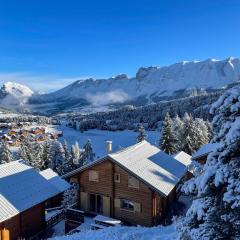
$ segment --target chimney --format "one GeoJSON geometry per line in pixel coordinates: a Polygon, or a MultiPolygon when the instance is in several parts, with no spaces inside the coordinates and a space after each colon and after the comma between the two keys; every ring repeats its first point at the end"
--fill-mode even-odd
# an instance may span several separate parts
{"type": "Polygon", "coordinates": [[[112,141],[106,141],[107,153],[108,154],[112,152],[112,141]]]}

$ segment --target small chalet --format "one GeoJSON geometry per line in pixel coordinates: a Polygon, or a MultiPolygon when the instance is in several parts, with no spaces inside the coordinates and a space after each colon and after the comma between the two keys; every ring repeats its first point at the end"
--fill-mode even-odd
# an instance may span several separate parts
{"type": "Polygon", "coordinates": [[[49,169],[42,172],[38,172],[33,168],[24,163],[24,161],[20,160],[0,165],[0,229],[7,228],[10,232],[10,239],[17,239],[22,238],[27,239],[43,230],[46,226],[45,217],[45,203],[50,201],[54,197],[59,195],[69,187],[68,183],[60,178],[56,173],[49,169]]]}
{"type": "Polygon", "coordinates": [[[182,153],[175,158],[166,154],[158,148],[145,141],[139,143],[119,151],[115,153],[109,154],[105,157],[75,170],[63,177],[74,182],[79,185],[79,208],[89,214],[97,215],[99,214],[121,220],[125,223],[133,225],[153,226],[159,224],[164,218],[171,204],[176,198],[176,189],[180,181],[186,177],[188,172],[188,166],[191,162],[191,156],[190,158],[182,153]]]}
{"type": "Polygon", "coordinates": [[[200,163],[201,164],[205,164],[207,160],[208,155],[212,152],[216,150],[216,149],[221,146],[220,145],[219,143],[210,143],[203,145],[198,151],[193,154],[192,159],[193,160],[194,160],[200,163]]]}

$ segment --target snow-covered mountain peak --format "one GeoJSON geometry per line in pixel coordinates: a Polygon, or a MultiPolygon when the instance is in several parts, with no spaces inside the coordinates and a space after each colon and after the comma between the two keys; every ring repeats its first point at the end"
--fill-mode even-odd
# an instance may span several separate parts
{"type": "Polygon", "coordinates": [[[0,90],[0,106],[12,109],[17,110],[25,111],[27,107],[26,106],[30,97],[31,97],[35,94],[34,93],[29,87],[22,85],[18,83],[11,82],[7,82],[5,83],[4,83],[0,90]]]}
{"type": "Polygon", "coordinates": [[[4,90],[6,94],[10,94],[15,96],[18,97],[29,97],[33,95],[34,93],[29,87],[22,85],[18,83],[11,82],[8,82],[4,83],[1,89],[3,92],[4,90]]]}
{"type": "Polygon", "coordinates": [[[159,67],[155,66],[145,67],[141,67],[137,72],[135,77],[130,78],[125,74],[120,74],[116,76],[108,78],[103,78],[95,79],[91,78],[79,80],[55,92],[44,94],[33,94],[33,91],[27,87],[14,83],[6,83],[0,90],[0,106],[7,102],[15,100],[16,104],[29,103],[33,109],[44,111],[47,109],[50,112],[55,111],[57,112],[65,110],[83,110],[95,107],[99,110],[103,106],[107,108],[113,108],[126,105],[132,105],[136,106],[143,105],[164,100],[165,101],[185,97],[205,94],[220,90],[237,83],[240,81],[240,59],[231,57],[223,60],[209,59],[202,61],[183,61],[167,66],[159,67]]]}
{"type": "Polygon", "coordinates": [[[158,70],[159,69],[161,68],[156,66],[155,66],[152,66],[148,67],[143,67],[139,68],[139,69],[136,74],[136,79],[139,80],[143,79],[150,74],[158,70]]]}

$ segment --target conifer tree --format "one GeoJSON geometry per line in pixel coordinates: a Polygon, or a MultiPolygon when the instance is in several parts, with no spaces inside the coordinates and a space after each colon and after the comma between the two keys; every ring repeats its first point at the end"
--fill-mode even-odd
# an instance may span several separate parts
{"type": "Polygon", "coordinates": [[[139,124],[138,129],[138,131],[137,142],[141,142],[145,140],[146,140],[147,136],[146,132],[145,134],[145,129],[143,125],[144,124],[139,124]]]}
{"type": "Polygon", "coordinates": [[[181,239],[197,239],[201,240],[206,239],[240,239],[240,226],[239,228],[240,219],[240,161],[240,87],[236,87],[226,92],[212,107],[211,113],[215,114],[213,121],[213,125],[214,135],[212,143],[218,143],[219,147],[208,156],[206,164],[203,167],[202,171],[184,185],[183,188],[184,192],[194,196],[194,200],[185,217],[179,226],[180,236],[181,239]]]}
{"type": "Polygon", "coordinates": [[[80,159],[81,153],[78,142],[74,142],[76,143],[72,145],[71,148],[71,161],[72,165],[77,167],[78,166],[82,166],[81,160],[80,159]]]}
{"type": "Polygon", "coordinates": [[[71,185],[71,187],[64,192],[63,197],[62,205],[65,210],[66,208],[71,207],[78,202],[78,185],[75,183],[70,183],[71,185]]]}
{"type": "Polygon", "coordinates": [[[94,161],[95,153],[94,155],[92,145],[90,140],[88,140],[86,144],[83,146],[83,150],[82,154],[81,159],[84,165],[85,164],[86,164],[94,161]]]}
{"type": "Polygon", "coordinates": [[[65,156],[64,149],[62,145],[59,141],[56,140],[52,142],[50,149],[50,164],[49,162],[50,168],[51,168],[59,174],[61,175],[65,173],[64,168],[65,160],[65,156]]]}
{"type": "Polygon", "coordinates": [[[32,147],[31,142],[29,138],[24,138],[21,142],[18,154],[20,158],[24,160],[24,161],[30,165],[31,165],[31,163],[33,159],[32,147]]]}
{"type": "Polygon", "coordinates": [[[49,167],[50,157],[50,141],[45,141],[43,144],[42,161],[43,159],[44,166],[43,164],[43,169],[47,169],[49,167]]]}
{"type": "Polygon", "coordinates": [[[177,151],[181,151],[182,149],[182,142],[183,134],[184,124],[183,122],[177,114],[173,121],[173,131],[176,137],[176,147],[177,151]]]}
{"type": "Polygon", "coordinates": [[[43,158],[43,145],[42,143],[34,142],[32,143],[31,144],[31,148],[30,153],[31,157],[31,161],[29,162],[31,166],[33,166],[35,169],[42,170],[44,169],[44,162],[42,156],[43,158]]]}
{"type": "Polygon", "coordinates": [[[167,113],[163,122],[162,130],[161,135],[160,143],[159,145],[161,150],[167,153],[168,154],[172,154],[176,152],[177,150],[176,143],[177,145],[177,139],[173,129],[173,123],[171,119],[169,114],[167,113]]]}
{"type": "Polygon", "coordinates": [[[194,133],[194,121],[192,117],[192,116],[187,113],[186,112],[183,118],[184,128],[183,126],[182,143],[182,151],[184,151],[189,154],[192,155],[192,154],[195,150],[194,143],[196,140],[197,139],[194,139],[195,134],[194,133]]]}
{"type": "Polygon", "coordinates": [[[13,159],[12,153],[10,149],[9,148],[8,143],[6,141],[2,141],[0,147],[0,164],[7,163],[11,162],[13,159]]]}

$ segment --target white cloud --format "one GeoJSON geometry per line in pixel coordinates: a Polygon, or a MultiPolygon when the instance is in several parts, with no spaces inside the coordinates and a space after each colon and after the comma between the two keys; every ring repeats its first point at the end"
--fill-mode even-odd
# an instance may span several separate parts
{"type": "Polygon", "coordinates": [[[25,72],[0,72],[0,83],[1,85],[6,82],[10,82],[8,81],[19,83],[25,85],[29,87],[33,90],[39,92],[49,92],[57,90],[70,84],[77,80],[81,79],[85,79],[89,77],[77,77],[65,78],[54,75],[36,75],[31,73],[25,72]]]}
{"type": "Polygon", "coordinates": [[[121,90],[116,90],[104,93],[102,92],[98,92],[94,94],[86,94],[86,99],[90,102],[95,106],[102,106],[115,103],[122,103],[129,99],[129,96],[124,91],[120,89],[121,90]]]}

